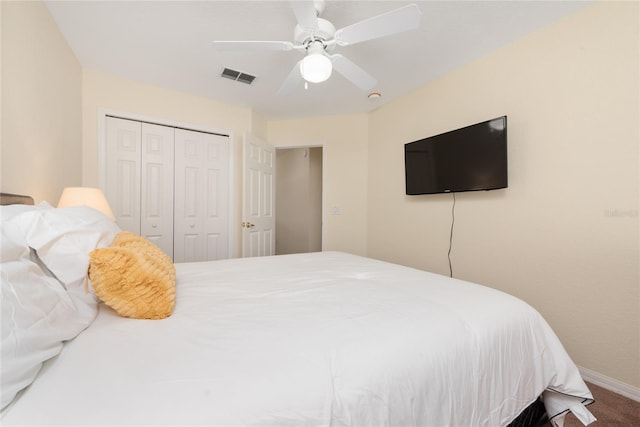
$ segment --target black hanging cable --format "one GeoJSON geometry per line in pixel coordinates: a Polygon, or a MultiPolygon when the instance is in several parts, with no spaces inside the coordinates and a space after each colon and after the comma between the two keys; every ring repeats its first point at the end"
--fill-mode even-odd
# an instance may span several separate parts
{"type": "Polygon", "coordinates": [[[452,205],[451,214],[452,217],[451,222],[450,236],[449,243],[448,258],[450,274],[450,277],[453,277],[452,266],[451,258],[452,244],[454,226],[455,218],[455,207],[456,201],[455,192],[452,192],[453,197],[453,201],[452,205]]]}

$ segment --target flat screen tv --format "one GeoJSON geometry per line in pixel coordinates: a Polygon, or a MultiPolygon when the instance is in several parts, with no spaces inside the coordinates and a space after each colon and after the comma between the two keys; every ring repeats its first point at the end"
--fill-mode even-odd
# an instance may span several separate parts
{"type": "Polygon", "coordinates": [[[507,117],[504,116],[405,144],[405,169],[406,195],[414,195],[501,189],[508,186],[507,159],[507,117]]]}

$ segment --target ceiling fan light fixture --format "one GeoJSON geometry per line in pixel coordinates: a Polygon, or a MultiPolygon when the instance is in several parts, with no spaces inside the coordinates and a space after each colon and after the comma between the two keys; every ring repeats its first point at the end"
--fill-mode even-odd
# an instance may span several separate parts
{"type": "Polygon", "coordinates": [[[324,54],[324,46],[320,41],[315,41],[310,44],[307,49],[307,54],[300,63],[300,71],[303,78],[305,81],[313,83],[317,83],[325,81],[330,77],[333,68],[331,60],[324,54]]]}
{"type": "Polygon", "coordinates": [[[332,72],[332,64],[329,58],[321,54],[312,54],[305,57],[300,64],[300,70],[303,78],[308,82],[317,83],[325,81],[329,78],[332,72]]]}

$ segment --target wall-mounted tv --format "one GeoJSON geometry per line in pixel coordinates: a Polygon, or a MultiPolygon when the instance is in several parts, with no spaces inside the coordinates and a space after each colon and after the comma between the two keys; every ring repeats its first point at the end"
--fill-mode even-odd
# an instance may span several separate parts
{"type": "Polygon", "coordinates": [[[499,189],[508,187],[507,158],[507,117],[504,116],[405,144],[405,169],[406,195],[414,195],[499,189]]]}

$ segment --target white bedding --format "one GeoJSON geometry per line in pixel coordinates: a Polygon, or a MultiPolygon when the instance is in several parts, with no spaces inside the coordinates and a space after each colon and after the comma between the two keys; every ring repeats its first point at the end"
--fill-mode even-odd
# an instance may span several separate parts
{"type": "MultiPolygon", "coordinates": [[[[164,320],[138,320],[122,318],[102,304],[95,323],[64,347],[60,355],[49,362],[34,383],[3,414],[2,425],[212,425],[293,426],[505,426],[546,389],[577,397],[574,402],[591,403],[591,394],[554,333],[538,313],[522,301],[492,289],[433,274],[342,253],[321,253],[177,264],[177,294],[174,315],[164,320]]],[[[554,404],[554,394],[548,394],[544,399],[554,404]]]]}
{"type": "Polygon", "coordinates": [[[88,253],[96,247],[108,245],[119,230],[116,224],[99,212],[83,206],[56,209],[45,203],[36,206],[14,205],[0,207],[0,277],[1,335],[0,348],[1,356],[0,383],[1,405],[4,409],[15,397],[18,392],[29,385],[36,377],[44,362],[59,353],[63,347],[64,342],[72,339],[92,323],[98,312],[97,299],[91,294],[85,292],[83,286],[88,266],[88,253]]]}

